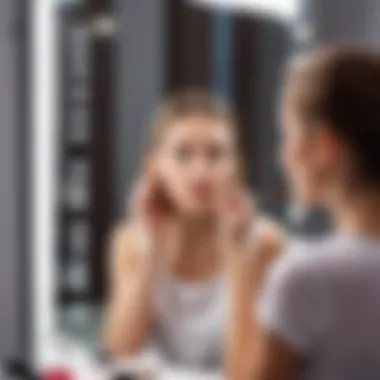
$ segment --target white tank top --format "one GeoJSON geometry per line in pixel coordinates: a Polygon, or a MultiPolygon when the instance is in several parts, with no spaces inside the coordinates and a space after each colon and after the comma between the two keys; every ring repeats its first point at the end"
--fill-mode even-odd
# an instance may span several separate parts
{"type": "Polygon", "coordinates": [[[178,365],[212,369],[220,367],[222,360],[222,354],[224,346],[224,338],[226,330],[227,310],[228,304],[226,283],[222,276],[209,281],[193,282],[187,282],[173,276],[166,274],[160,277],[157,286],[155,302],[156,310],[156,320],[154,344],[164,358],[178,365]]]}
{"type": "MultiPolygon", "coordinates": [[[[192,282],[182,280],[172,275],[166,273],[161,275],[158,281],[155,295],[156,319],[154,345],[161,356],[177,365],[187,366],[204,369],[218,370],[222,365],[228,314],[228,293],[226,279],[222,274],[212,280],[192,282]]],[[[256,222],[256,226],[252,228],[252,239],[256,238],[260,229],[271,223],[268,219],[260,217],[260,223],[256,222]]]]}

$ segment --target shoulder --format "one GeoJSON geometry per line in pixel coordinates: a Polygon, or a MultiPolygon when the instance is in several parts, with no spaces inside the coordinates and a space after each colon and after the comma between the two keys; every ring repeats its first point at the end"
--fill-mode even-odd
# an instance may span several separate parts
{"type": "Polygon", "coordinates": [[[295,307],[294,300],[297,300],[297,304],[300,309],[308,307],[313,310],[316,305],[322,306],[321,303],[325,304],[328,297],[324,297],[331,291],[329,270],[331,262],[330,257],[331,247],[329,243],[325,241],[310,242],[290,241],[283,253],[271,267],[267,274],[264,284],[263,291],[264,298],[268,304],[286,305],[290,307],[295,307]]]}
{"type": "Polygon", "coordinates": [[[111,232],[109,236],[109,249],[110,259],[112,264],[118,266],[122,266],[124,267],[130,265],[131,261],[133,261],[133,254],[136,250],[138,243],[138,230],[134,222],[128,222],[124,221],[117,224],[111,232]]]}
{"type": "Polygon", "coordinates": [[[296,241],[290,241],[284,249],[282,254],[274,264],[270,270],[268,282],[284,290],[297,289],[313,287],[319,284],[325,283],[324,278],[327,272],[329,265],[329,244],[325,241],[308,242],[296,241]]]}
{"type": "Polygon", "coordinates": [[[137,239],[137,229],[134,223],[125,221],[120,222],[114,227],[111,231],[109,235],[109,242],[112,247],[117,247],[121,245],[132,245],[137,239]]]}
{"type": "Polygon", "coordinates": [[[314,253],[317,247],[313,244],[301,244],[297,242],[292,242],[272,267],[269,272],[264,284],[260,298],[258,315],[262,325],[280,336],[282,340],[293,347],[306,351],[312,348],[319,335],[325,331],[329,323],[332,311],[330,294],[326,287],[322,262],[314,253]]]}

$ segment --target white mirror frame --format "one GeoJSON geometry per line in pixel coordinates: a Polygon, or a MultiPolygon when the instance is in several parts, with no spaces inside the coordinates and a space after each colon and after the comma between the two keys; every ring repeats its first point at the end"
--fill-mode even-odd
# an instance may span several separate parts
{"type": "Polygon", "coordinates": [[[55,267],[54,263],[56,230],[55,225],[56,186],[55,175],[57,160],[57,106],[56,102],[57,86],[57,77],[56,66],[57,55],[55,50],[57,46],[57,24],[54,0],[34,0],[31,6],[32,40],[31,90],[32,130],[31,152],[32,174],[32,208],[30,224],[32,231],[32,258],[33,297],[32,301],[33,309],[33,363],[37,370],[41,370],[50,365],[51,345],[51,340],[54,334],[54,323],[55,267]]]}
{"type": "Polygon", "coordinates": [[[190,2],[200,5],[222,8],[237,11],[243,11],[249,13],[256,13],[275,18],[281,19],[287,22],[293,22],[297,17],[299,8],[300,0],[190,0],[190,2]]]}

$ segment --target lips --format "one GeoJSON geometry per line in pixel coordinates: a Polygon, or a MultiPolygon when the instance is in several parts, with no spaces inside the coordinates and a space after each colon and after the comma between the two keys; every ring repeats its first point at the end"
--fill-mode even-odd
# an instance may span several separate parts
{"type": "Polygon", "coordinates": [[[204,202],[209,201],[213,198],[214,192],[212,186],[211,186],[207,184],[196,184],[191,187],[191,193],[196,200],[199,201],[204,202]]]}

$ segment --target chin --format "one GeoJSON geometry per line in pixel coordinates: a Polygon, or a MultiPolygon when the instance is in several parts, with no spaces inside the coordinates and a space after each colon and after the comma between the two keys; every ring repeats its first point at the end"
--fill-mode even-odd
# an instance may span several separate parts
{"type": "Polygon", "coordinates": [[[209,204],[199,204],[195,205],[193,204],[186,208],[186,214],[187,214],[193,217],[207,217],[212,215],[216,213],[216,208],[209,204]]]}

